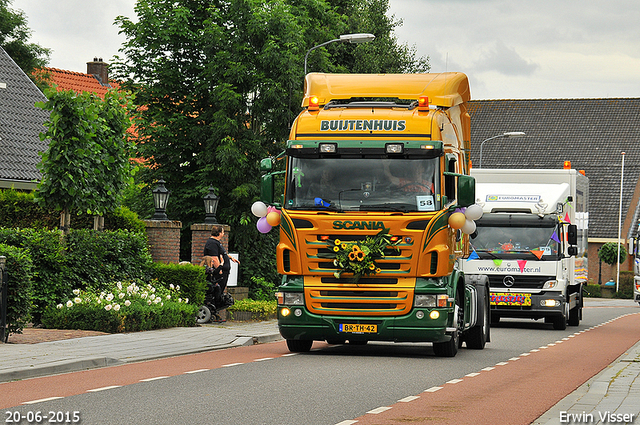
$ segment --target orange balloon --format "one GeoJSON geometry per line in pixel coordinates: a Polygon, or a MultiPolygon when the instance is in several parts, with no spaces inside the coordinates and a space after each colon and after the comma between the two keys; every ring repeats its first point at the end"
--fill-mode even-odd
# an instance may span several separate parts
{"type": "Polygon", "coordinates": [[[280,213],[276,212],[271,212],[266,215],[266,220],[268,224],[272,226],[276,226],[280,224],[281,220],[280,213]]]}
{"type": "Polygon", "coordinates": [[[464,214],[460,212],[456,212],[456,213],[451,214],[448,221],[450,227],[454,229],[461,229],[464,225],[466,221],[466,218],[464,214]]]}

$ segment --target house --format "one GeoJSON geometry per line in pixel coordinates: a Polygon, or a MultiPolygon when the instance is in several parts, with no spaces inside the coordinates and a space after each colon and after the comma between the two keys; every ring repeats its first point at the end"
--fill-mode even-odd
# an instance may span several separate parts
{"type": "Polygon", "coordinates": [[[39,134],[45,131],[44,122],[48,117],[49,112],[35,106],[36,102],[46,101],[46,97],[5,51],[0,46],[0,188],[13,188],[23,190],[33,190],[41,177],[36,165],[40,162],[39,152],[46,150],[47,146],[46,142],[40,140],[39,134]]]}
{"type": "Polygon", "coordinates": [[[72,90],[79,93],[84,92],[94,93],[102,99],[108,90],[113,88],[118,89],[119,85],[109,80],[108,69],[109,65],[100,58],[94,58],[93,62],[87,62],[87,72],[85,73],[70,71],[47,67],[41,71],[48,74],[52,83],[56,85],[59,90],[72,90]]]}
{"type": "MultiPolygon", "coordinates": [[[[473,166],[479,166],[482,162],[482,168],[562,168],[565,160],[571,161],[572,168],[584,171],[590,182],[589,205],[588,252],[590,279],[597,282],[599,269],[597,251],[605,242],[617,242],[621,193],[622,153],[624,151],[624,181],[622,193],[622,221],[621,239],[628,243],[630,238],[638,236],[638,226],[640,219],[640,98],[612,98],[608,99],[548,99],[526,100],[479,100],[470,102],[469,111],[471,118],[471,158],[473,166]],[[506,132],[524,132],[526,136],[519,138],[499,137],[487,140],[506,132]],[[480,159],[480,150],[483,140],[482,155],[480,159]]],[[[616,268],[602,264],[602,280],[615,279],[616,268]]],[[[621,265],[620,270],[632,270],[632,259],[621,265]]]]}

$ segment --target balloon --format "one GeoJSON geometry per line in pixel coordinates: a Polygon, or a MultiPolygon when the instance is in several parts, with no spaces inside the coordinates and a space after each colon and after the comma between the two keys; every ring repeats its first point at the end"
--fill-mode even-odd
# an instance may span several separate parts
{"type": "Polygon", "coordinates": [[[281,218],[279,213],[274,211],[270,212],[266,215],[266,220],[268,224],[272,226],[276,226],[280,224],[281,218]]]}
{"type": "Polygon", "coordinates": [[[481,218],[483,214],[483,211],[481,206],[477,204],[474,204],[466,208],[465,215],[465,217],[470,220],[476,220],[481,218]]]}
{"type": "Polygon", "coordinates": [[[265,217],[267,214],[268,210],[266,204],[260,201],[255,201],[257,202],[254,202],[251,208],[251,212],[257,217],[265,217]]]}
{"type": "Polygon", "coordinates": [[[276,207],[274,206],[268,206],[267,209],[267,214],[269,214],[269,213],[278,211],[276,207]]]}
{"type": "Polygon", "coordinates": [[[476,229],[476,225],[474,221],[472,220],[467,219],[461,229],[463,233],[468,234],[472,234],[476,229]]]}
{"type": "Polygon", "coordinates": [[[262,233],[267,233],[271,230],[272,226],[267,222],[266,217],[261,217],[258,221],[256,225],[257,229],[262,233]]]}
{"type": "Polygon", "coordinates": [[[460,212],[458,212],[450,215],[448,222],[450,227],[454,229],[460,229],[465,223],[466,219],[464,214],[460,212]]]}

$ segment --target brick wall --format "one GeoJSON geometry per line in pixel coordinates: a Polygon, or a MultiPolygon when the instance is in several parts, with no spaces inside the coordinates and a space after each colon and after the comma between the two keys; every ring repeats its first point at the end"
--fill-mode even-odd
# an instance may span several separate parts
{"type": "MultiPolygon", "coordinates": [[[[209,224],[193,224],[190,228],[192,232],[191,259],[191,263],[199,265],[202,257],[203,250],[207,240],[211,235],[211,229],[213,225],[209,224]]],[[[229,252],[228,244],[230,231],[230,226],[222,224],[224,231],[224,235],[221,242],[226,251],[229,252]]]]}
{"type": "Polygon", "coordinates": [[[180,259],[180,231],[183,224],[179,221],[164,220],[160,221],[156,220],[144,220],[148,239],[149,250],[151,254],[153,261],[167,263],[179,263],[180,259]]]}

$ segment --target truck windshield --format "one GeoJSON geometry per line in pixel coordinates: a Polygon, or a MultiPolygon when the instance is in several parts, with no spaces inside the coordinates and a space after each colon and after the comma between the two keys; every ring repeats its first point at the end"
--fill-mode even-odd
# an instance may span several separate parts
{"type": "Polygon", "coordinates": [[[560,237],[557,232],[557,227],[522,227],[482,226],[478,225],[477,230],[477,235],[472,235],[471,242],[471,246],[481,258],[513,258],[513,254],[521,256],[523,252],[538,256],[542,259],[546,258],[553,258],[557,257],[560,237]]]}
{"type": "Polygon", "coordinates": [[[285,207],[291,209],[329,210],[340,211],[391,211],[412,212],[435,211],[440,209],[439,178],[439,158],[421,159],[345,158],[297,158],[293,157],[289,159],[285,207]]]}

